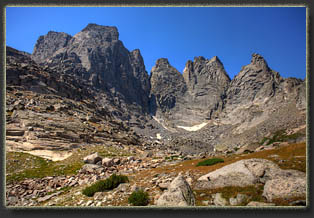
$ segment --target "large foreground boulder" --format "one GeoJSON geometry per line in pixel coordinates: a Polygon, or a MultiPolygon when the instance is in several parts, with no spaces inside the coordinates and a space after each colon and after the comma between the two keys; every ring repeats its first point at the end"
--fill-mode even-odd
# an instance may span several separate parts
{"type": "Polygon", "coordinates": [[[256,183],[261,182],[267,170],[268,171],[275,172],[281,170],[277,165],[270,161],[265,159],[258,159],[254,158],[254,159],[241,160],[231,164],[223,167],[207,174],[199,178],[195,188],[200,189],[209,189],[225,187],[230,186],[236,186],[243,187],[256,184],[256,183]]]}
{"type": "Polygon", "coordinates": [[[299,172],[295,174],[291,174],[290,177],[281,176],[267,181],[264,187],[263,196],[269,201],[271,201],[276,198],[280,198],[299,197],[306,197],[306,177],[304,172],[304,176],[299,176],[299,172]]]}
{"type": "Polygon", "coordinates": [[[195,204],[195,198],[193,192],[191,188],[182,175],[179,175],[172,181],[168,188],[168,190],[163,193],[157,201],[157,206],[194,206],[195,204]]]}
{"type": "Polygon", "coordinates": [[[262,159],[254,159],[241,160],[211,172],[199,178],[194,188],[199,190],[206,189],[212,189],[233,186],[243,187],[260,183],[264,184],[263,196],[270,202],[276,198],[306,197],[306,174],[303,172],[295,170],[286,170],[280,169],[278,165],[268,160],[262,159]]]}

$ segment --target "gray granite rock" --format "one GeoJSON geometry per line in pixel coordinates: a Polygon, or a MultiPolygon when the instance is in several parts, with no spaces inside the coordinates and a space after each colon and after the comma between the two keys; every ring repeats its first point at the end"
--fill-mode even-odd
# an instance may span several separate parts
{"type": "Polygon", "coordinates": [[[180,174],[179,176],[178,176],[174,179],[168,187],[168,189],[161,195],[157,201],[157,206],[194,206],[195,204],[195,198],[193,192],[188,184],[185,180],[180,174]]]}

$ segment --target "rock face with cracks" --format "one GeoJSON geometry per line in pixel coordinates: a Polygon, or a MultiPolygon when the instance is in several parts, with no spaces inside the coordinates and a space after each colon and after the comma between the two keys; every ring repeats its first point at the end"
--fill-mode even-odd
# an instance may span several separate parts
{"type": "Polygon", "coordinates": [[[168,188],[168,190],[163,193],[157,201],[157,206],[194,206],[195,204],[195,198],[190,186],[189,185],[184,178],[180,175],[179,175],[172,181],[168,188]]]}
{"type": "Polygon", "coordinates": [[[246,160],[241,160],[229,165],[223,167],[214,171],[203,176],[198,179],[200,186],[204,185],[208,188],[217,188],[229,186],[242,186],[242,187],[255,184],[260,181],[265,174],[265,172],[271,170],[271,171],[280,170],[278,166],[272,162],[264,159],[250,159],[246,160]]]}
{"type": "Polygon", "coordinates": [[[223,167],[205,175],[199,178],[195,188],[198,189],[211,189],[232,186],[236,186],[243,187],[258,184],[256,183],[261,183],[265,184],[264,187],[263,195],[269,202],[276,198],[295,197],[305,197],[306,193],[306,174],[296,170],[282,170],[277,165],[270,161],[265,159],[244,159],[223,167]]]}
{"type": "Polygon", "coordinates": [[[293,170],[286,171],[286,175],[278,175],[274,177],[274,178],[267,181],[266,182],[264,187],[263,196],[269,201],[271,201],[276,198],[280,198],[301,197],[305,197],[306,195],[306,186],[307,186],[305,173],[293,170]]]}
{"type": "MultiPolygon", "coordinates": [[[[7,86],[21,86],[26,90],[30,90],[41,94],[46,93],[55,94],[63,98],[70,98],[80,101],[84,99],[91,101],[91,105],[102,107],[102,113],[106,113],[119,120],[124,122],[138,133],[150,137],[160,136],[158,140],[183,152],[190,153],[210,152],[215,149],[224,148],[222,152],[247,145],[247,141],[256,142],[262,140],[263,136],[279,129],[295,128],[305,124],[305,112],[306,104],[304,80],[293,78],[282,78],[279,73],[271,69],[261,55],[254,53],[250,63],[242,68],[240,72],[231,80],[225,70],[221,60],[216,56],[209,59],[202,57],[195,57],[193,61],[188,60],[182,74],[173,67],[167,58],[158,59],[149,76],[146,71],[143,58],[139,49],[128,51],[119,39],[119,33],[117,27],[88,24],[84,29],[72,36],[65,33],[50,31],[45,36],[40,36],[31,55],[24,52],[15,51],[11,48],[7,47],[7,86]],[[18,67],[15,63],[22,63],[18,67]]],[[[99,118],[92,116],[88,121],[99,122],[99,118]]]]}

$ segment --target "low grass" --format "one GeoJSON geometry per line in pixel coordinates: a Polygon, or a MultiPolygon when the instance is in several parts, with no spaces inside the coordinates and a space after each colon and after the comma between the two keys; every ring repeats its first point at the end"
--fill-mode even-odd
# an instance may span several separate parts
{"type": "Polygon", "coordinates": [[[47,176],[51,176],[72,175],[76,174],[83,165],[83,158],[88,155],[92,153],[97,152],[103,157],[130,156],[131,154],[123,150],[99,145],[94,146],[90,146],[86,149],[75,149],[70,157],[61,161],[52,161],[36,156],[27,153],[19,152],[6,152],[6,183],[8,184],[19,181],[29,178],[42,178],[47,176]]]}
{"type": "Polygon", "coordinates": [[[277,130],[272,137],[264,137],[259,144],[262,145],[267,141],[266,145],[269,145],[275,142],[284,142],[298,139],[300,137],[305,136],[305,134],[301,132],[298,132],[293,134],[287,135],[285,131],[283,130],[277,130]]]}
{"type": "Polygon", "coordinates": [[[113,174],[108,178],[105,180],[100,180],[90,186],[87,187],[81,192],[85,195],[89,197],[91,197],[97,192],[102,192],[106,191],[111,190],[119,186],[119,184],[129,182],[128,177],[126,176],[113,174]]]}
{"type": "Polygon", "coordinates": [[[219,163],[223,163],[224,161],[223,159],[219,158],[210,158],[212,159],[208,159],[197,163],[196,167],[201,166],[209,166],[219,163]]]}
{"type": "Polygon", "coordinates": [[[6,173],[7,173],[6,180],[7,183],[11,183],[15,181],[20,181],[29,178],[42,178],[48,176],[73,175],[77,173],[78,170],[83,166],[83,162],[76,162],[66,165],[59,162],[53,162],[40,157],[24,153],[16,152],[7,152],[6,173]]]}
{"type": "Polygon", "coordinates": [[[228,187],[212,189],[200,190],[196,190],[194,191],[196,200],[196,206],[201,206],[203,205],[202,201],[211,199],[211,195],[217,193],[222,193],[222,197],[226,199],[227,200],[233,197],[234,198],[239,194],[243,194],[247,195],[247,199],[242,204],[237,206],[245,206],[248,202],[253,201],[266,202],[266,199],[262,196],[263,190],[263,185],[259,184],[255,185],[243,187],[228,187]],[[204,193],[205,195],[201,197],[200,194],[204,193]]]}
{"type": "MultiPolygon", "coordinates": [[[[135,185],[141,187],[151,187],[148,191],[149,196],[155,196],[159,192],[159,188],[152,186],[151,180],[159,174],[177,174],[180,172],[186,172],[188,171],[193,172],[193,178],[196,179],[203,175],[242,159],[259,158],[268,159],[278,164],[283,169],[293,169],[300,170],[304,172],[306,171],[306,143],[297,143],[295,144],[288,144],[274,149],[261,151],[248,154],[243,154],[228,156],[216,156],[216,158],[222,158],[224,162],[209,166],[202,166],[196,167],[196,164],[202,159],[196,160],[188,160],[171,165],[161,166],[156,168],[144,170],[127,176],[130,180],[130,186],[135,185]],[[280,162],[280,160],[285,160],[284,162],[280,162]]],[[[195,191],[196,203],[197,207],[203,205],[202,200],[211,200],[211,194],[222,192],[224,197],[235,197],[238,193],[247,194],[250,201],[257,201],[264,202],[265,200],[261,194],[263,190],[261,186],[250,186],[246,187],[226,187],[225,190],[221,189],[195,191]],[[200,193],[205,193],[205,196],[200,197],[200,193]]],[[[82,195],[75,195],[75,193],[82,191],[80,187],[73,187],[69,193],[65,195],[60,206],[69,205],[75,205],[82,199],[82,195]],[[71,200],[67,201],[66,196],[71,196],[71,200]]],[[[108,203],[113,206],[126,206],[129,204],[128,199],[129,196],[125,196],[121,198],[115,198],[112,202],[108,203]]],[[[275,199],[274,202],[279,206],[287,206],[293,200],[289,199],[275,199]]],[[[88,201],[91,198],[84,196],[84,200],[88,201]]],[[[148,203],[153,204],[153,200],[148,203]]]]}
{"type": "Polygon", "coordinates": [[[178,158],[183,158],[183,156],[175,155],[171,155],[173,156],[167,156],[166,155],[165,160],[170,161],[174,161],[180,159],[178,158]]]}

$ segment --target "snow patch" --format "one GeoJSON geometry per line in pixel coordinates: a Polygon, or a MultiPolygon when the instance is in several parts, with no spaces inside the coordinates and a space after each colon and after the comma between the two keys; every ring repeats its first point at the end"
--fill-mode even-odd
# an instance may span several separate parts
{"type": "Polygon", "coordinates": [[[161,133],[157,133],[156,135],[157,139],[162,139],[161,135],[159,134],[161,133]]]}
{"type": "Polygon", "coordinates": [[[60,161],[65,159],[71,156],[73,154],[70,152],[63,152],[59,151],[57,152],[49,150],[33,150],[31,151],[22,151],[22,152],[31,154],[37,156],[54,161],[60,161]]]}
{"type": "Polygon", "coordinates": [[[189,127],[185,126],[176,126],[179,128],[186,129],[184,130],[191,131],[197,131],[206,126],[209,122],[203,122],[203,123],[189,127]]]}

